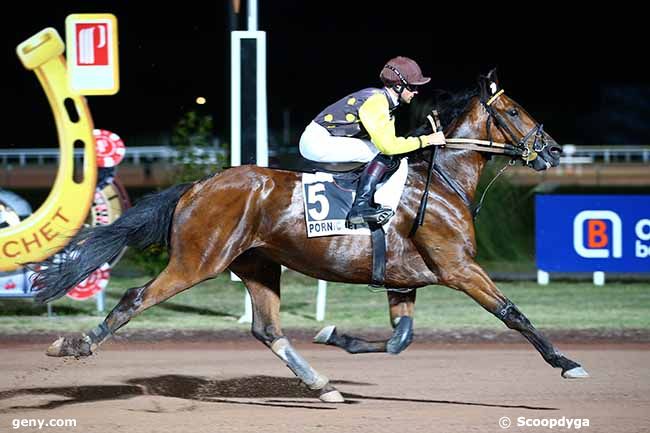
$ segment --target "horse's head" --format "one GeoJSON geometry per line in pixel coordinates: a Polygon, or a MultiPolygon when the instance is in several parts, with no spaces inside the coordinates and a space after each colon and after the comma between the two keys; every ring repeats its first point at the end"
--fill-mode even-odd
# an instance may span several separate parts
{"type": "Polygon", "coordinates": [[[518,104],[504,93],[503,89],[500,88],[495,68],[486,75],[479,77],[480,99],[482,105],[488,113],[487,126],[488,140],[503,141],[517,147],[524,164],[540,171],[559,165],[562,148],[554,139],[543,130],[543,124],[539,123],[518,104]]]}

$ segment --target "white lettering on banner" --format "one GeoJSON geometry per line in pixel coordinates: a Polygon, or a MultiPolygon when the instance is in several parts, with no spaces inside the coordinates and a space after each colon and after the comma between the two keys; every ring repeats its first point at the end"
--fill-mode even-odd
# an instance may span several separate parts
{"type": "Polygon", "coordinates": [[[610,246],[612,258],[622,258],[622,223],[618,214],[612,211],[600,210],[586,210],[577,214],[573,222],[573,239],[574,249],[578,255],[587,258],[608,258],[610,255],[610,246]],[[584,222],[590,220],[598,221],[607,220],[611,222],[611,233],[608,234],[601,230],[601,226],[598,225],[590,226],[587,231],[587,246],[585,246],[585,237],[584,222]]]}
{"type": "Polygon", "coordinates": [[[641,219],[636,223],[635,228],[635,233],[638,238],[635,243],[635,256],[638,258],[646,258],[650,257],[650,245],[646,245],[642,242],[650,241],[650,219],[641,219]]]}
{"type": "Polygon", "coordinates": [[[650,241],[650,219],[641,219],[636,223],[635,227],[635,231],[636,235],[640,240],[645,241],[650,241]]]}

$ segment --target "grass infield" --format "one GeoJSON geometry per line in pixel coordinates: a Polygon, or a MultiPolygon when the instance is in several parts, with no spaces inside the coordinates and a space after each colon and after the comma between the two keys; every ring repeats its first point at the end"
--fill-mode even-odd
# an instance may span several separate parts
{"type": "MultiPolygon", "coordinates": [[[[617,330],[650,328],[650,283],[612,283],[599,287],[587,282],[556,282],[546,286],[539,286],[534,282],[502,282],[497,285],[539,329],[568,330],[608,329],[617,330]]],[[[324,322],[315,321],[317,284],[316,280],[287,270],[283,275],[281,317],[283,328],[318,329],[327,324],[335,324],[346,329],[388,328],[389,324],[386,293],[373,293],[366,286],[334,283],[328,283],[326,316],[324,322]]],[[[244,288],[242,282],[232,282],[227,272],[146,311],[132,320],[123,330],[149,329],[158,330],[248,330],[250,325],[236,322],[244,310],[244,288]]],[[[84,331],[96,325],[118,301],[127,288],[143,285],[149,278],[112,277],[106,292],[106,313],[97,313],[94,299],[79,302],[65,297],[53,303],[54,317],[48,318],[45,306],[36,306],[31,300],[0,298],[0,333],[9,334],[44,331],[55,332],[84,331]]],[[[416,330],[473,330],[477,329],[506,330],[505,326],[466,295],[443,286],[430,286],[418,289],[415,320],[416,330]]]]}

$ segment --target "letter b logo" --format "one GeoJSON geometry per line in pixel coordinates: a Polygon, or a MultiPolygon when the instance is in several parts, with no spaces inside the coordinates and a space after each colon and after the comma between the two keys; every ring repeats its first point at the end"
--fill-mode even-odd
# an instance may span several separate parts
{"type": "Polygon", "coordinates": [[[612,257],[617,258],[622,257],[622,225],[620,217],[614,211],[606,211],[586,210],[577,214],[573,223],[574,228],[573,233],[573,238],[574,248],[577,254],[586,258],[608,258],[610,255],[610,248],[612,257]],[[607,220],[611,223],[611,231],[608,232],[607,220]],[[585,225],[586,227],[586,237],[585,234],[585,225]]]}
{"type": "Polygon", "coordinates": [[[606,247],[609,243],[609,238],[606,232],[607,226],[604,220],[600,220],[592,219],[587,221],[587,244],[588,248],[592,249],[597,248],[602,248],[606,247]]]}

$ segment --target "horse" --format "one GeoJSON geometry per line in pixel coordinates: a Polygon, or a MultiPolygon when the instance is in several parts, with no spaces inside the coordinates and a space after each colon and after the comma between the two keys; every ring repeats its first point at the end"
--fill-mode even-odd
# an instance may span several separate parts
{"type": "MultiPolygon", "coordinates": [[[[283,333],[279,319],[281,266],[318,279],[355,284],[370,284],[372,271],[370,236],[351,236],[307,237],[300,172],[247,165],[230,168],[195,182],[180,184],[143,198],[112,224],[85,229],[76,234],[57,260],[49,259],[41,263],[34,276],[35,302],[44,304],[60,297],[104,263],[109,262],[127,246],[143,249],[155,243],[169,249],[169,261],[163,271],[145,285],[128,289],[118,303],[99,325],[78,337],[60,337],[47,348],[46,355],[83,357],[96,353],[98,347],[139,313],[227,270],[234,272],[244,283],[251,297],[253,308],[252,334],[282,360],[291,371],[324,402],[344,402],[344,398],[327,377],[310,366],[283,333]]],[[[564,378],[580,378],[589,376],[582,366],[563,355],[497,287],[475,259],[477,251],[472,213],[468,205],[474,198],[482,170],[495,149],[539,171],[559,165],[561,147],[526,110],[505,94],[493,70],[478,78],[478,89],[468,96],[444,132],[449,144],[435,151],[435,170],[431,170],[432,155],[424,149],[408,154],[408,175],[397,211],[386,232],[385,286],[398,290],[389,292],[391,320],[398,331],[392,341],[376,344],[349,337],[345,340],[330,329],[316,339],[343,347],[362,344],[361,351],[399,351],[409,344],[416,289],[430,285],[440,285],[464,292],[510,328],[520,332],[552,367],[559,368],[564,378]],[[468,142],[469,148],[450,146],[454,142],[468,142]],[[421,225],[413,230],[419,215],[421,225]]],[[[433,130],[426,122],[422,130],[433,130]]]]}

